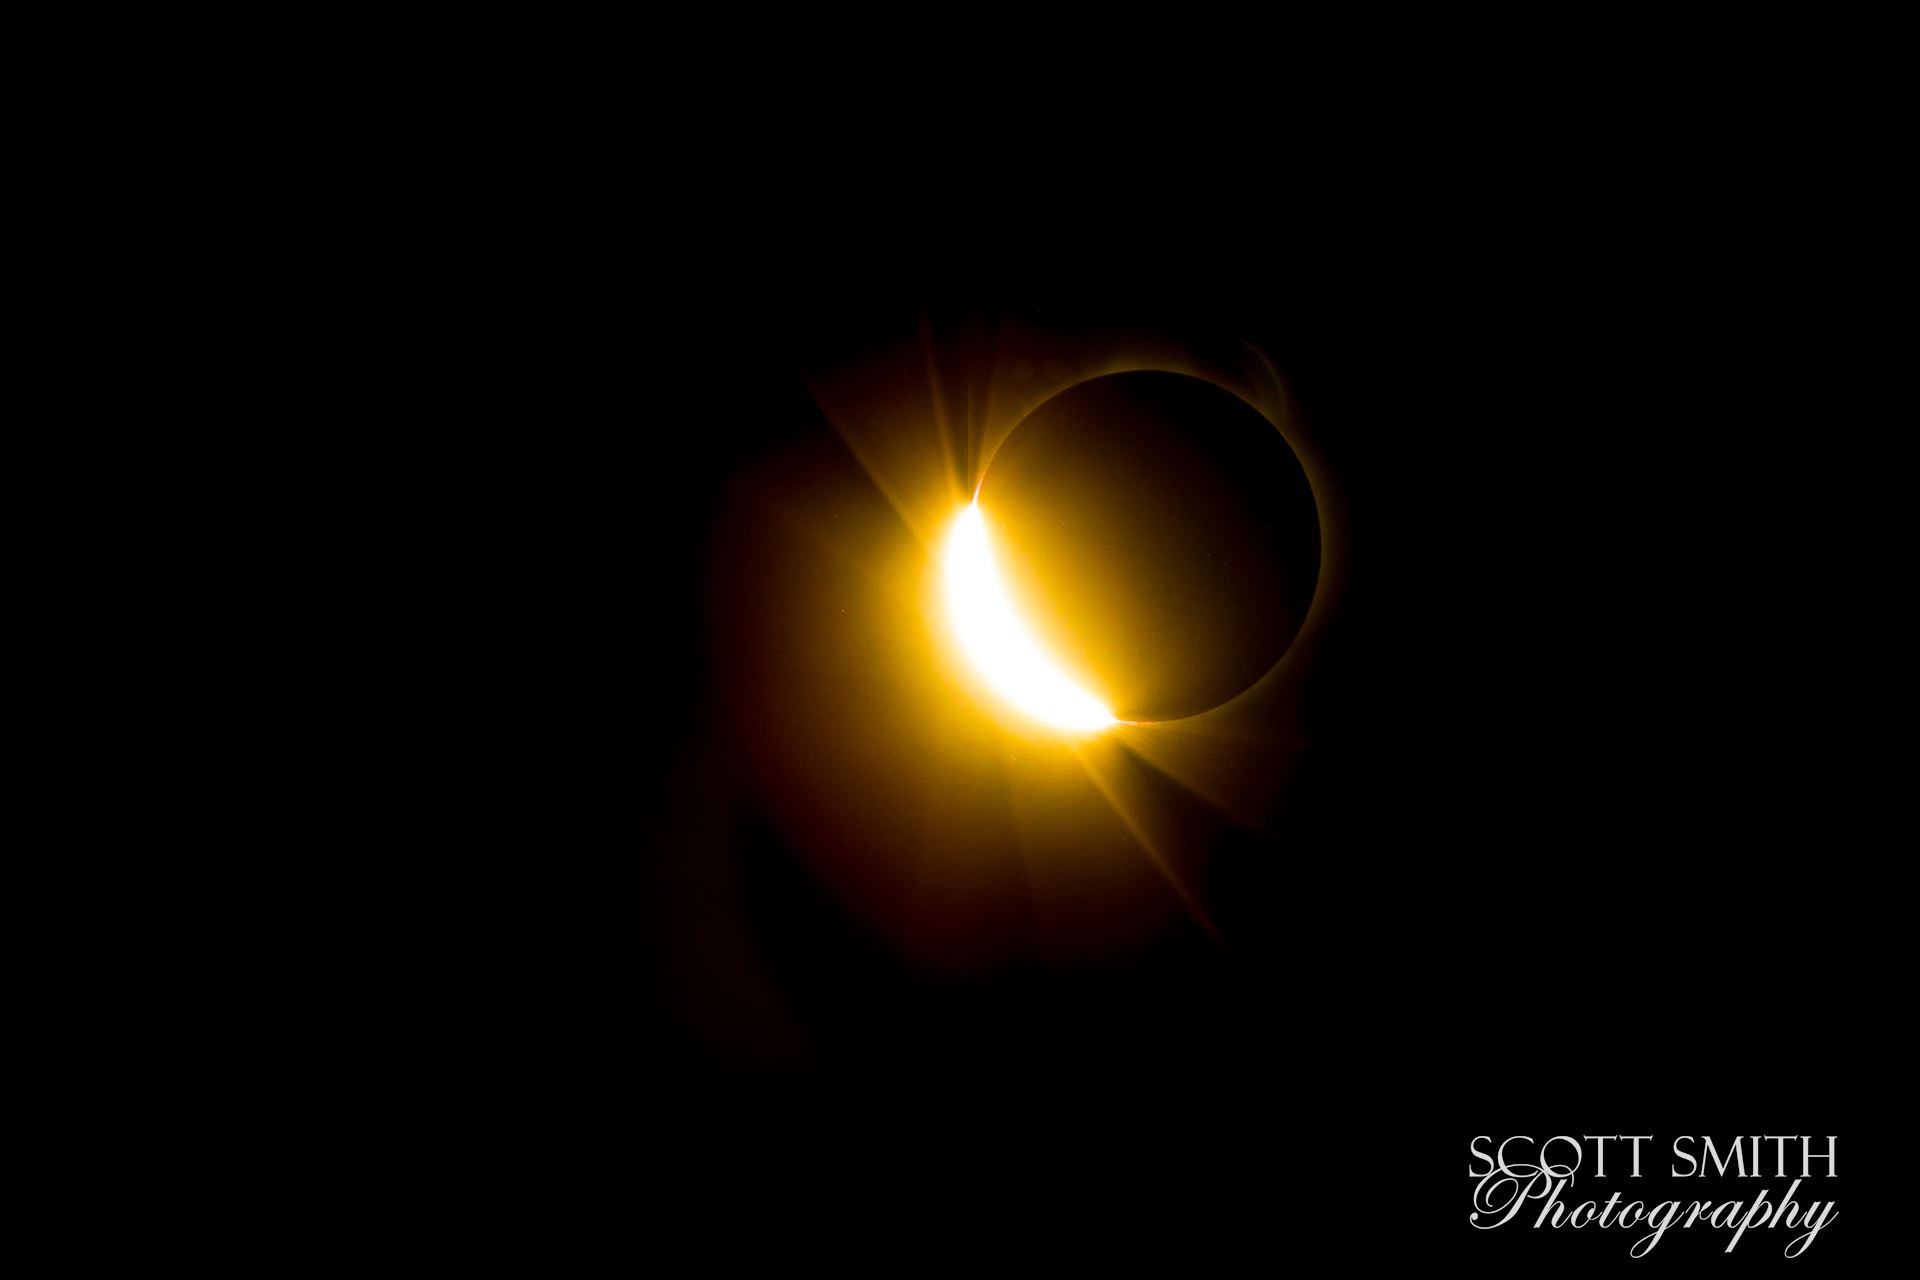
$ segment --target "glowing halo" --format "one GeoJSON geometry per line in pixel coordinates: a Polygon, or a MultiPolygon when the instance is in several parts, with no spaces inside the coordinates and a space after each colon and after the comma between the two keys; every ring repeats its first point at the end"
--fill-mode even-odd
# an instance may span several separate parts
{"type": "Polygon", "coordinates": [[[1018,615],[996,569],[987,530],[976,499],[959,514],[948,537],[943,565],[949,623],[969,664],[994,693],[1020,713],[1053,729],[1092,733],[1120,723],[1100,701],[1077,685],[1045,652],[1018,615]]]}

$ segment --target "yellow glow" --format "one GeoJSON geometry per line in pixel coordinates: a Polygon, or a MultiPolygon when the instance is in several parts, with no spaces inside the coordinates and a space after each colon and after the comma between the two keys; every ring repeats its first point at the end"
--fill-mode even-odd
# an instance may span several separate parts
{"type": "Polygon", "coordinates": [[[1018,616],[996,570],[984,520],[975,501],[963,509],[948,538],[944,566],[947,608],[951,625],[967,660],[993,691],[1023,714],[1057,729],[1090,732],[1119,723],[1098,700],[1077,686],[1045,653],[1018,616]]]}

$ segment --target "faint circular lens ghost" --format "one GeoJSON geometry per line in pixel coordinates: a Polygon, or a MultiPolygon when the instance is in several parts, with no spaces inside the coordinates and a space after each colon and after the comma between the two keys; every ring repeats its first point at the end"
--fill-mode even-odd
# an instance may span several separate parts
{"type": "Polygon", "coordinates": [[[1318,579],[1321,540],[1318,512],[1304,468],[1283,436],[1259,410],[1217,384],[1174,372],[1138,371],[1097,377],[1061,391],[1026,415],[992,459],[976,498],[994,530],[995,565],[1008,598],[1038,647],[1101,696],[1119,720],[1168,720],[1220,705],[1258,681],[1287,651],[1308,613],[1318,579]]]}

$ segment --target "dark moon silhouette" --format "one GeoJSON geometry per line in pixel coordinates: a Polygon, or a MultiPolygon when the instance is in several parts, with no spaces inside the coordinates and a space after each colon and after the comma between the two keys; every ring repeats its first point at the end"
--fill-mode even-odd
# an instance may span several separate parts
{"type": "Polygon", "coordinates": [[[1319,575],[1320,533],[1317,509],[1301,462],[1267,417],[1232,393],[1206,380],[1157,370],[1094,377],[1051,397],[1022,420],[990,462],[978,499],[995,532],[998,564],[1026,619],[1052,653],[1123,719],[1164,720],[1192,715],[1225,702],[1259,680],[1285,653],[1306,617],[1319,575]]]}

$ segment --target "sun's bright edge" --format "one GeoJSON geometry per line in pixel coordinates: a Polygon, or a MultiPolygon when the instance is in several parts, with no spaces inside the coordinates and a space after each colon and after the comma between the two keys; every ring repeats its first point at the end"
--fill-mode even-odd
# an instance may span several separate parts
{"type": "Polygon", "coordinates": [[[966,659],[992,691],[1024,715],[1058,730],[1092,732],[1120,723],[1099,700],[1079,687],[1042,649],[1018,615],[996,569],[986,526],[976,499],[960,512],[947,541],[944,564],[947,608],[950,624],[966,659]]]}

